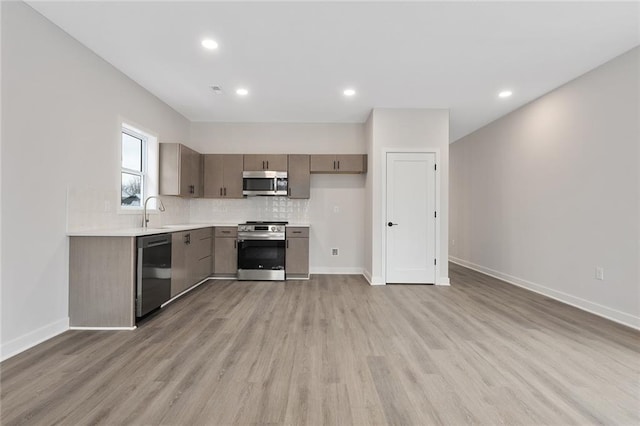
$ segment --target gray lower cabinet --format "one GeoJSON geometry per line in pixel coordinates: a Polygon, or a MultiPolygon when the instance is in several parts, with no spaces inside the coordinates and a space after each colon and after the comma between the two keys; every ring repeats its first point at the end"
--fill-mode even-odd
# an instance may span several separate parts
{"type": "Polygon", "coordinates": [[[237,276],[237,227],[216,227],[214,233],[215,237],[214,242],[214,263],[213,272],[215,276],[228,277],[233,277],[237,276]]]}
{"type": "Polygon", "coordinates": [[[86,236],[74,236],[69,238],[69,319],[71,327],[135,327],[136,237],[86,236]]]}
{"type": "Polygon", "coordinates": [[[309,227],[286,227],[286,248],[285,271],[286,279],[304,279],[309,278],[309,227]]]}
{"type": "Polygon", "coordinates": [[[172,265],[171,296],[173,297],[191,287],[211,274],[212,260],[212,228],[204,228],[189,231],[175,232],[172,235],[172,265]]]}

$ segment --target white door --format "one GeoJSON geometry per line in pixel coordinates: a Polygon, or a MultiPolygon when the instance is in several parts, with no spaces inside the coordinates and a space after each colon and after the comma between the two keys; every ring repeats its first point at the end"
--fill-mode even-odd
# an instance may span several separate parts
{"type": "Polygon", "coordinates": [[[435,205],[435,153],[387,153],[386,168],[386,283],[435,283],[435,232],[436,228],[435,205]]]}

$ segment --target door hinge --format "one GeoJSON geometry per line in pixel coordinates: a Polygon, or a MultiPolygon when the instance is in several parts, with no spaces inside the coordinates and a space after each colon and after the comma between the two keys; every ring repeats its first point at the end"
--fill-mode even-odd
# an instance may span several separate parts
{"type": "Polygon", "coordinates": [[[438,218],[437,217],[437,213],[438,212],[434,211],[434,217],[438,218]]]}
{"type": "Polygon", "coordinates": [[[434,265],[438,264],[437,263],[437,259],[434,259],[434,265]]]}
{"type": "Polygon", "coordinates": [[[437,170],[437,164],[434,164],[434,170],[438,171],[437,170]]]}

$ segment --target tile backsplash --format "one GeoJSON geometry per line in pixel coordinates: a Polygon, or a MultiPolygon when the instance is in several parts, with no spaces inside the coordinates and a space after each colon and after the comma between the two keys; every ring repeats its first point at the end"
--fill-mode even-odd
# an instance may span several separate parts
{"type": "MultiPolygon", "coordinates": [[[[243,199],[185,199],[169,196],[161,196],[166,212],[150,214],[149,228],[172,224],[193,223],[239,223],[248,220],[286,220],[292,223],[309,223],[309,200],[293,200],[286,197],[251,197],[243,199]]],[[[67,231],[80,231],[94,229],[107,229],[141,227],[142,213],[120,213],[118,207],[118,191],[104,188],[80,187],[69,187],[67,191],[67,231]]]]}
{"type": "Polygon", "coordinates": [[[284,220],[293,223],[309,223],[309,200],[298,200],[285,197],[272,197],[250,197],[243,199],[195,199],[190,201],[190,221],[194,223],[205,222],[238,223],[250,220],[284,220]]]}
{"type": "MultiPolygon", "coordinates": [[[[142,212],[128,213],[120,213],[118,207],[119,191],[102,188],[84,187],[69,187],[67,191],[67,231],[78,231],[94,229],[111,229],[141,227],[142,212]]],[[[150,213],[149,227],[155,227],[172,224],[188,223],[190,214],[189,201],[178,197],[162,196],[162,200],[166,210],[160,213],[150,213]]]]}

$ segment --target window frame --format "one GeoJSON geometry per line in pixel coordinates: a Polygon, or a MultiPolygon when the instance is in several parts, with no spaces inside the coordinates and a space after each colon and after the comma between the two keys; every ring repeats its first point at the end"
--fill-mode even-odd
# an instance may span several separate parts
{"type": "Polygon", "coordinates": [[[149,136],[133,129],[123,123],[121,127],[120,138],[120,172],[119,176],[120,186],[120,191],[119,208],[123,211],[135,211],[142,210],[144,201],[147,195],[148,167],[148,159],[149,155],[148,148],[148,144],[149,136]],[[126,134],[141,141],[141,171],[127,168],[123,166],[122,161],[122,140],[123,134],[126,134]],[[141,198],[139,206],[123,205],[122,202],[122,174],[125,173],[141,177],[141,198]]]}

